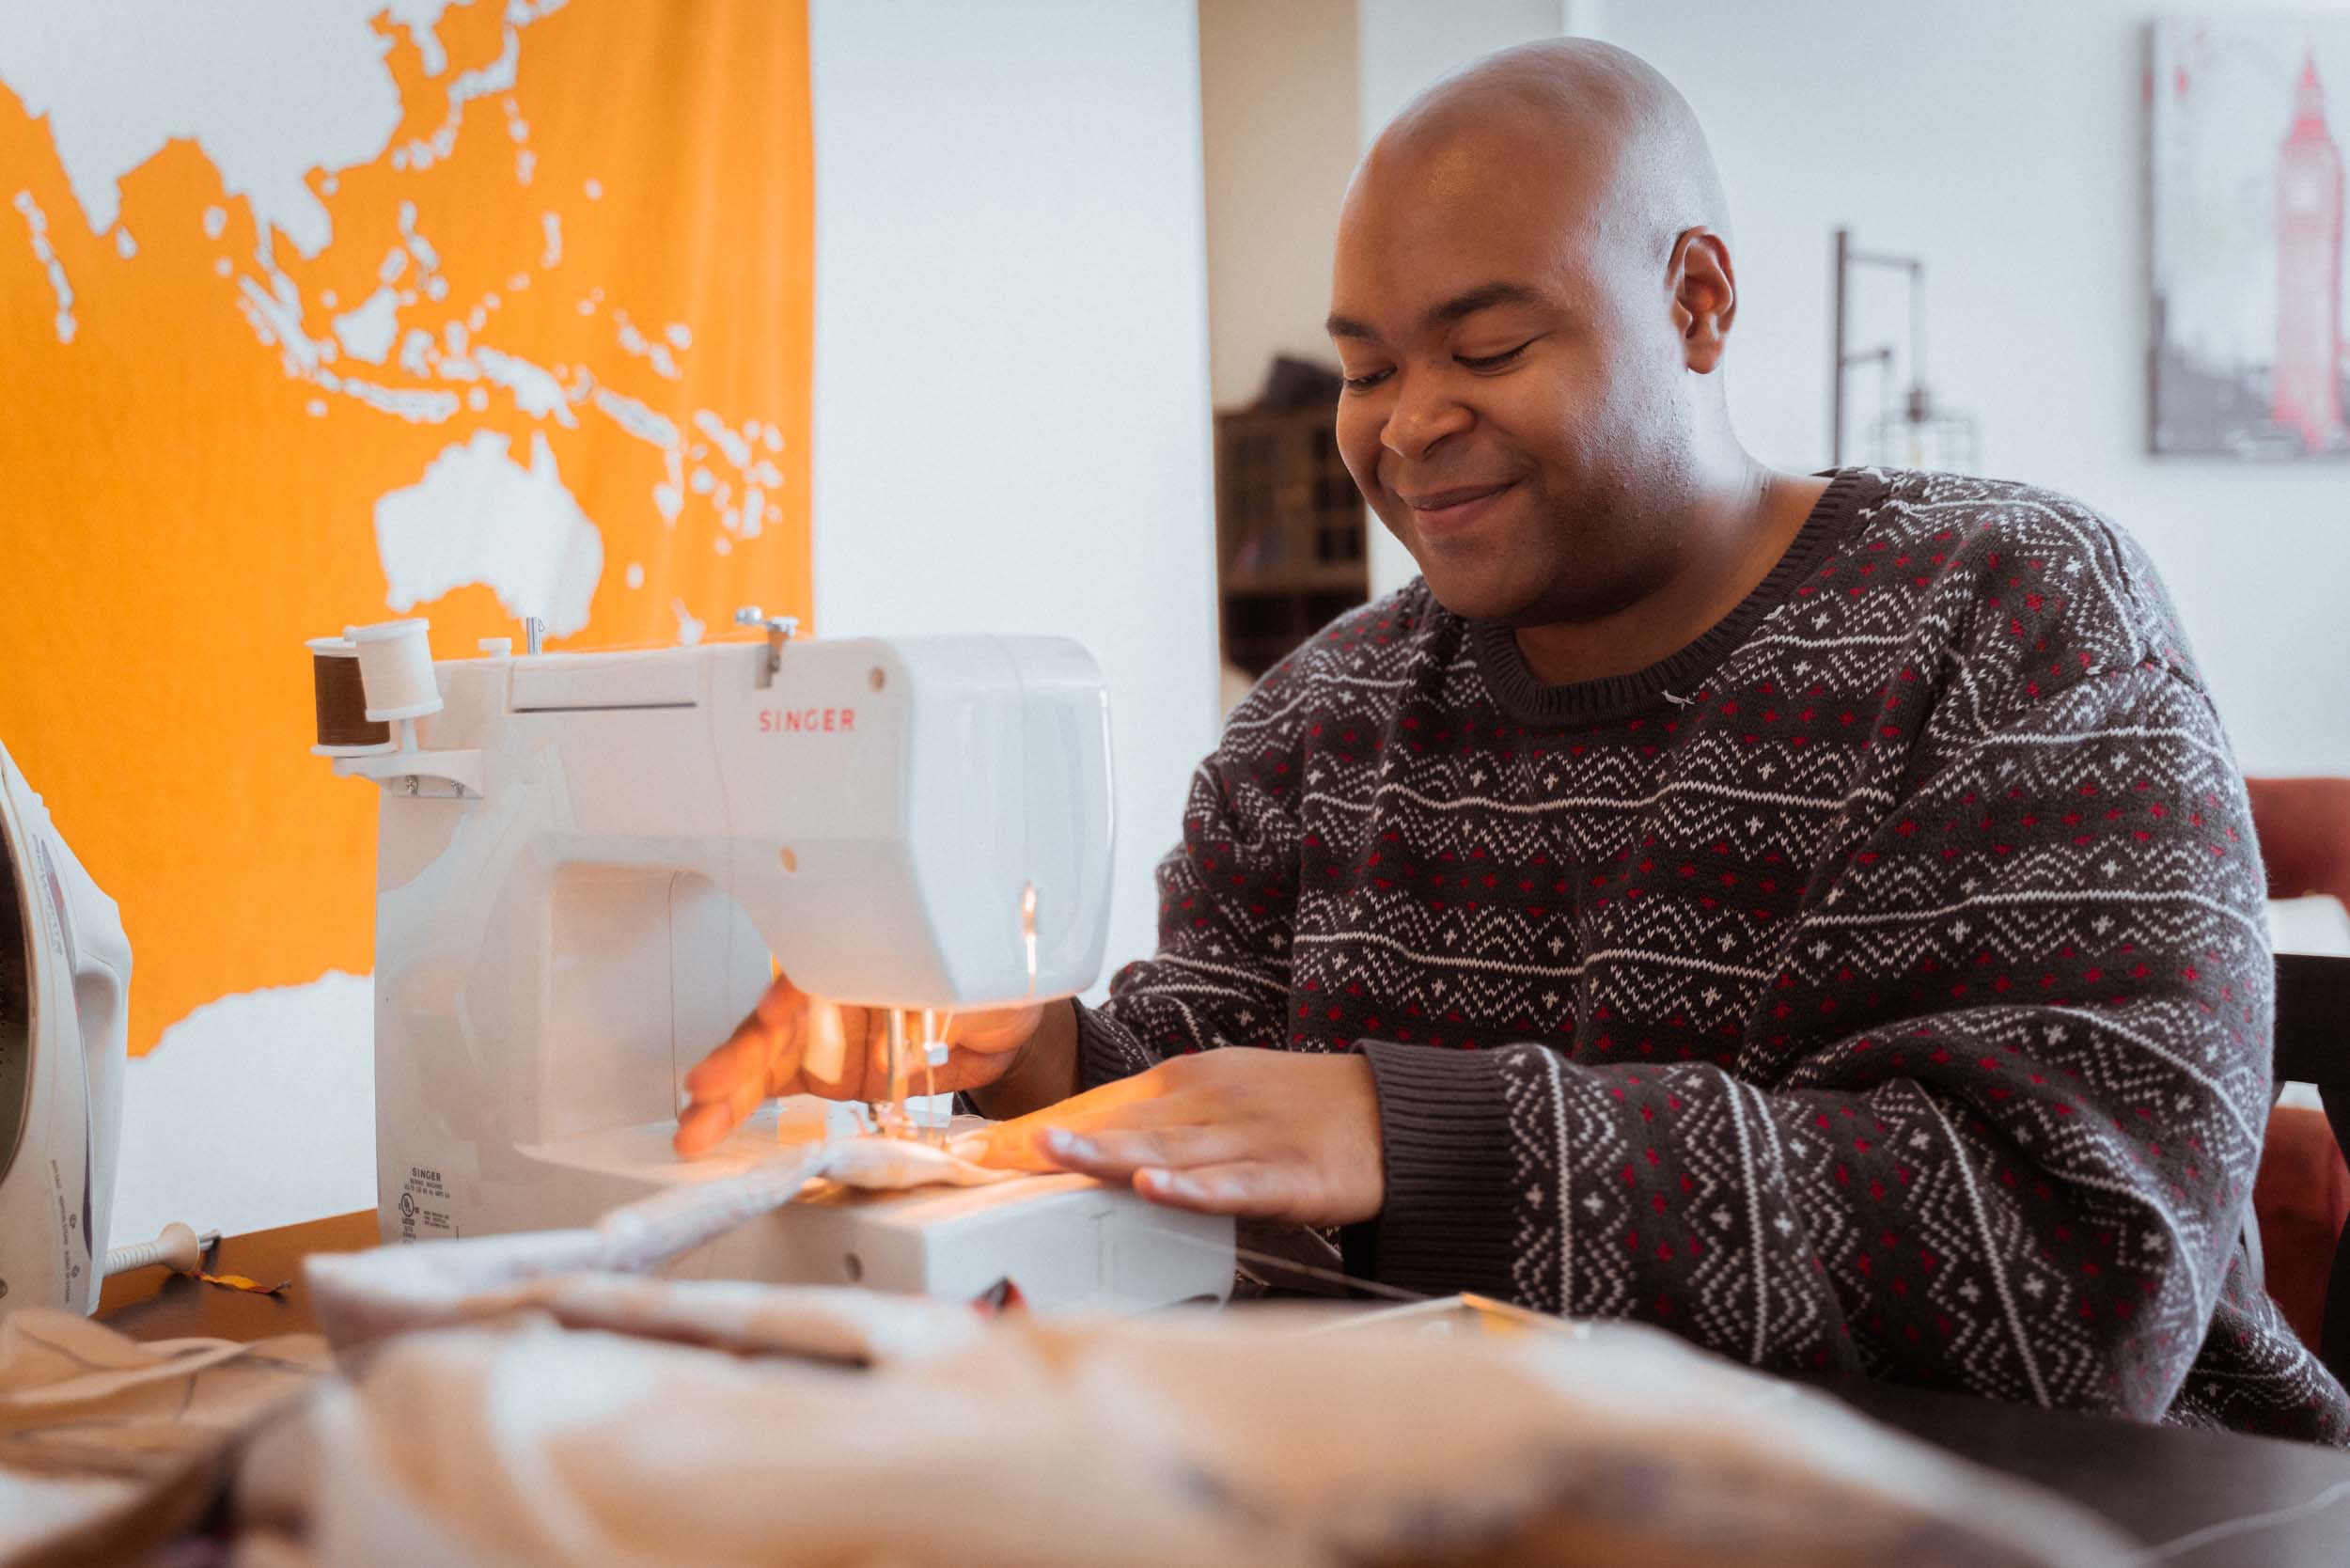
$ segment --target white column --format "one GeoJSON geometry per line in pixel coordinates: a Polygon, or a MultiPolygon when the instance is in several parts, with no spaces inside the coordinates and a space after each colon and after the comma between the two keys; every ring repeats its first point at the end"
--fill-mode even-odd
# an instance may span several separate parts
{"type": "Polygon", "coordinates": [[[816,164],[817,302],[814,420],[814,604],[822,635],[933,632],[1057,633],[1078,637],[1100,660],[1110,687],[1120,833],[1107,962],[1114,967],[1154,948],[1153,864],[1177,837],[1186,784],[1218,724],[1208,428],[1209,394],[1196,10],[1191,0],[1026,0],[1012,6],[951,0],[814,0],[809,13],[816,164]]]}

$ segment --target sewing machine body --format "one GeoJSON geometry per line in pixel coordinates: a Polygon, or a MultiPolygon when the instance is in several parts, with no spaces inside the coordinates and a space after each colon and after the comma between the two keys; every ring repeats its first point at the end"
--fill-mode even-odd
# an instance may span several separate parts
{"type": "MultiPolygon", "coordinates": [[[[777,1151],[774,1110],[745,1124],[710,1158],[683,1163],[669,1149],[684,1074],[752,1008],[778,962],[805,991],[840,1002],[959,1011],[1072,995],[1093,981],[1101,964],[1112,848],[1106,709],[1100,675],[1081,647],[1058,638],[782,640],[657,651],[488,657],[434,664],[442,705],[384,754],[337,759],[337,769],[381,782],[376,984],[379,1214],[386,1243],[580,1225],[659,1186],[720,1173],[777,1151]]],[[[1124,1190],[1051,1178],[828,1205],[794,1204],[682,1262],[679,1272],[966,1294],[1009,1277],[1037,1304],[1152,1305],[1225,1294],[1230,1282],[1230,1225],[1153,1209],[1124,1190]]]]}

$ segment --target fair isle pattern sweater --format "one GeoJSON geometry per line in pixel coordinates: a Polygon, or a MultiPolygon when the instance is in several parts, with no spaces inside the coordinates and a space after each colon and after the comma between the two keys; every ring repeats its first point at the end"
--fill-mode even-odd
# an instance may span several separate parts
{"type": "Polygon", "coordinates": [[[1689,648],[1637,676],[1551,688],[1531,680],[1508,632],[1447,613],[1419,581],[1336,622],[1264,678],[1194,777],[1181,843],[1159,868],[1161,950],[1118,974],[1105,1006],[1080,1013],[1081,1074],[1090,1086],[1184,1052],[1232,1044],[1367,1053],[1380,1097],[1388,1190],[1382,1217],[1349,1237],[1352,1266],[1408,1289],[1482,1292],[1558,1313],[1647,1319],[1756,1366],[1962,1388],[1992,1398],[2350,1441],[2350,1403],[2248,1278],[2241,1237],[2270,1097],[2271,973],[2259,860],[2238,769],[2154,572],[2096,512],[2044,490],[1945,475],[1841,471],[1781,562],[1742,606],[1689,648]]]}

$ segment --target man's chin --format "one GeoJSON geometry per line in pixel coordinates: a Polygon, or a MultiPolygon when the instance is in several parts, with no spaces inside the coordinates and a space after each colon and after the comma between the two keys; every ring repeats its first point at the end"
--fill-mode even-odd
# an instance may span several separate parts
{"type": "Polygon", "coordinates": [[[1427,552],[1418,557],[1421,572],[1437,603],[1449,612],[1468,619],[1518,625],[1532,618],[1543,586],[1489,560],[1447,559],[1442,552],[1427,552]]]}

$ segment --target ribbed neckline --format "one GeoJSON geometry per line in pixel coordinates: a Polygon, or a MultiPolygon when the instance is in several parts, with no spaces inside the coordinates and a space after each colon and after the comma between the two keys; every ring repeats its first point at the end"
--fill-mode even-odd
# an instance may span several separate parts
{"type": "Polygon", "coordinates": [[[1686,646],[1638,672],[1558,685],[1540,683],[1528,669],[1510,626],[1496,621],[1469,621],[1469,638],[1480,673],[1502,711],[1521,723],[1553,729],[1603,721],[1658,705],[1668,693],[1686,697],[1827,557],[1860,504],[1884,487],[1881,478],[1866,469],[1842,469],[1814,475],[1831,480],[1785,552],[1759,584],[1726,616],[1686,646]]]}

